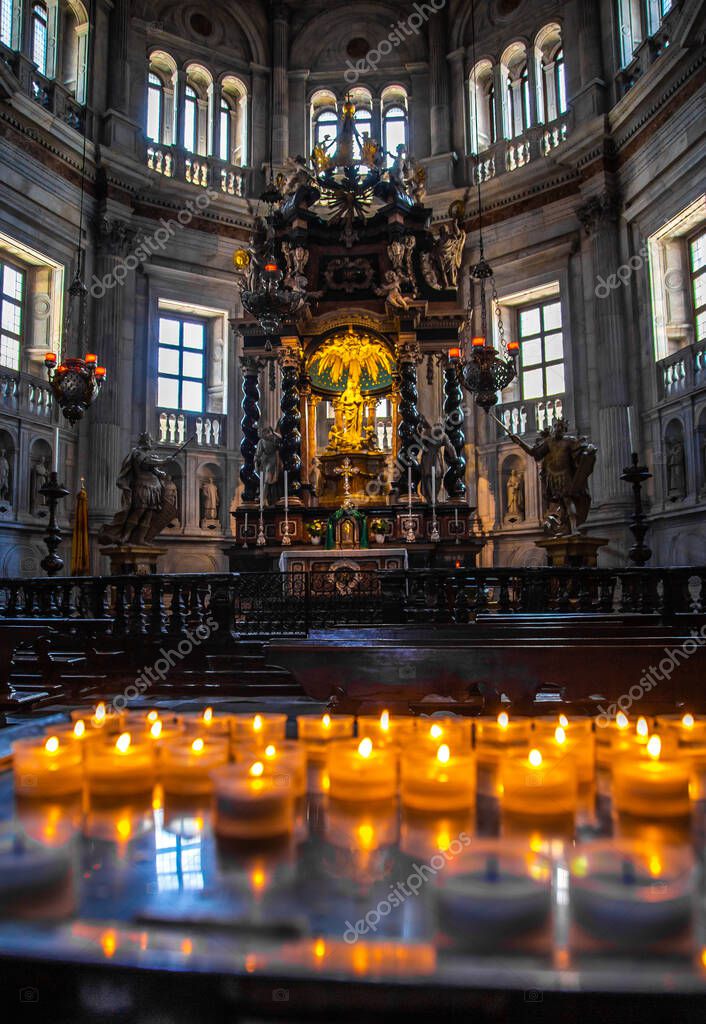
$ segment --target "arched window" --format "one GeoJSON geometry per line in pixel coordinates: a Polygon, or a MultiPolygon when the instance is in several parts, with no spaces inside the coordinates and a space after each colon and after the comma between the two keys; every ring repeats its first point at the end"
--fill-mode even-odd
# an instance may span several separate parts
{"type": "Polygon", "coordinates": [[[648,33],[651,35],[658,31],[664,19],[671,10],[673,6],[673,0],[647,0],[647,17],[648,33]]]}
{"type": "Polygon", "coordinates": [[[156,51],[151,53],[147,83],[146,135],[149,140],[161,145],[170,145],[174,143],[176,135],[175,126],[175,106],[174,101],[176,74],[176,63],[170,55],[162,51],[156,51]]]}
{"type": "Polygon", "coordinates": [[[61,50],[61,78],[64,86],[81,104],[86,103],[88,21],[87,10],[79,0],[69,0],[66,6],[64,19],[61,50]]]}
{"type": "Polygon", "coordinates": [[[15,49],[19,49],[20,41],[21,0],[0,0],[0,42],[6,46],[15,49]]]}
{"type": "Polygon", "coordinates": [[[326,141],[335,137],[338,123],[338,116],[335,110],[326,109],[320,112],[316,117],[314,123],[314,141],[315,145],[326,141]]]}
{"type": "Polygon", "coordinates": [[[409,146],[408,129],[408,103],[406,91],[401,86],[390,86],[383,90],[381,98],[382,103],[383,129],[382,145],[387,153],[387,165],[390,166],[396,154],[398,146],[409,146]]]}
{"type": "Polygon", "coordinates": [[[184,132],[182,144],[187,151],[204,157],[212,149],[212,122],[211,113],[213,93],[213,84],[211,74],[202,65],[192,65],[186,69],[187,81],[184,102],[184,132]]]}
{"type": "Polygon", "coordinates": [[[618,26],[620,42],[621,60],[621,66],[625,67],[632,62],[635,52],[643,40],[642,19],[640,5],[640,0],[617,0],[618,6],[618,26]]]}
{"type": "Polygon", "coordinates": [[[472,71],[469,80],[470,116],[470,151],[475,155],[486,150],[497,142],[497,119],[495,81],[495,71],[490,61],[486,59],[479,62],[472,71]]]}
{"type": "MultiPolygon", "coordinates": [[[[350,90],[348,97],[355,106],[354,120],[356,129],[361,140],[366,134],[372,138],[372,97],[368,89],[357,88],[350,90]]],[[[361,155],[361,147],[359,142],[355,139],[353,149],[354,158],[358,160],[361,155]]]]}
{"type": "Polygon", "coordinates": [[[564,53],[560,25],[551,24],[544,27],[537,36],[535,44],[537,91],[537,104],[539,119],[549,124],[567,112],[567,95],[564,53]]]}
{"type": "Polygon", "coordinates": [[[327,135],[329,140],[333,139],[336,135],[338,121],[336,96],[330,90],[319,90],[312,95],[310,103],[310,130],[311,148],[325,142],[327,135]]]}
{"type": "Polygon", "coordinates": [[[512,45],[504,54],[501,61],[504,85],[504,122],[506,139],[512,139],[523,136],[531,124],[530,109],[529,71],[526,46],[520,43],[512,45]]]}
{"type": "Polygon", "coordinates": [[[36,0],[32,5],[31,20],[31,49],[32,59],[38,70],[44,76],[48,75],[49,44],[49,11],[46,3],[41,0],[36,0]]]}
{"type": "Polygon", "coordinates": [[[218,156],[223,161],[241,166],[247,164],[247,91],[244,85],[239,79],[230,76],[223,80],[219,116],[219,135],[218,156]]]}

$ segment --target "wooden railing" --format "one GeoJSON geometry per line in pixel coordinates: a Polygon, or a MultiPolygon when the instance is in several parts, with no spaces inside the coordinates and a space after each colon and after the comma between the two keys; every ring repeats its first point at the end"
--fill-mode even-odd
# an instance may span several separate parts
{"type": "Polygon", "coordinates": [[[706,620],[706,567],[672,569],[556,569],[552,568],[382,571],[365,571],[349,574],[343,587],[332,571],[170,575],[39,579],[8,579],[0,582],[0,619],[50,621],[104,623],[108,636],[180,637],[199,629],[209,637],[217,633],[221,644],[234,635],[277,636],[304,635],[311,629],[348,625],[447,623],[466,624],[480,617],[502,615],[650,615],[665,621],[686,617],[706,620]]]}

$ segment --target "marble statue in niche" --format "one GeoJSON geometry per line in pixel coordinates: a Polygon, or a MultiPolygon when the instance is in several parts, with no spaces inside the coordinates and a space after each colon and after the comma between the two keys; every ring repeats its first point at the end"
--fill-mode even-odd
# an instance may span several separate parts
{"type": "Polygon", "coordinates": [[[218,521],[218,515],[220,504],[220,497],[218,487],[213,477],[207,477],[202,481],[200,489],[201,507],[201,514],[202,524],[211,524],[218,521]]]}
{"type": "MultiPolygon", "coordinates": [[[[115,515],[112,523],[104,525],[99,534],[99,540],[102,544],[124,546],[133,545],[138,546],[149,545],[156,537],[176,516],[176,507],[168,501],[165,485],[166,475],[162,467],[174,459],[174,454],[164,458],[157,455],[149,433],[142,433],[137,444],[124,459],[116,483],[122,494],[122,508],[115,515]]],[[[176,451],[177,456],[189,442],[190,438],[176,451]]]]}
{"type": "Polygon", "coordinates": [[[46,483],[49,475],[47,460],[46,456],[41,456],[32,468],[31,477],[30,511],[34,514],[38,514],[45,508],[47,503],[45,495],[41,494],[41,490],[46,483]]]}
{"type": "Polygon", "coordinates": [[[6,449],[0,449],[0,499],[9,503],[12,501],[12,491],[11,468],[6,449]]]}
{"type": "Polygon", "coordinates": [[[264,503],[269,506],[275,505],[278,498],[278,485],[281,464],[280,453],[281,438],[271,426],[263,427],[256,449],[254,460],[254,464],[260,480],[260,485],[263,489],[264,503]]]}
{"type": "Polygon", "coordinates": [[[686,483],[686,472],[684,444],[680,438],[667,441],[666,463],[667,467],[667,484],[668,498],[673,501],[680,500],[686,497],[687,492],[686,483]]]}
{"type": "Polygon", "coordinates": [[[523,521],[525,517],[525,506],[524,475],[518,472],[517,468],[512,468],[506,483],[506,520],[511,523],[523,521]]]}

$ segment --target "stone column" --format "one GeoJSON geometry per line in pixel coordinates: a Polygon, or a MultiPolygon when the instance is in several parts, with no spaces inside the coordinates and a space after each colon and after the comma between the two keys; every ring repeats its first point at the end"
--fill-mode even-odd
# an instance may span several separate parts
{"type": "Polygon", "coordinates": [[[299,388],[301,368],[299,353],[295,346],[284,346],[280,353],[281,375],[281,414],[277,428],[281,438],[281,456],[283,468],[288,474],[288,491],[290,504],[301,504],[301,473],[302,465],[301,452],[302,444],[301,431],[300,392],[299,388]]]}
{"type": "Polygon", "coordinates": [[[288,72],[289,84],[289,146],[291,151],[288,155],[301,155],[306,156],[310,148],[307,142],[307,113],[306,93],[307,81],[309,74],[309,70],[297,70],[288,72]]]}
{"type": "Polygon", "coordinates": [[[108,100],[110,109],[127,115],[130,108],[130,84],[128,42],[130,27],[130,0],[114,0],[110,17],[109,50],[110,67],[108,100]]]}
{"type": "Polygon", "coordinates": [[[430,131],[432,156],[448,153],[451,147],[450,141],[449,92],[448,67],[446,57],[446,5],[430,16],[428,23],[430,76],[430,131]]]}
{"type": "Polygon", "coordinates": [[[175,78],[175,92],[174,101],[176,105],[176,137],[174,141],[176,145],[183,149],[184,145],[185,127],[185,105],[187,81],[186,76],[186,72],[182,69],[178,69],[175,78]]]}
{"type": "Polygon", "coordinates": [[[382,144],[383,140],[382,107],[382,102],[380,98],[376,97],[372,100],[371,123],[371,137],[382,144]]]}
{"type": "Polygon", "coordinates": [[[468,151],[468,147],[466,135],[467,127],[466,106],[467,98],[467,82],[465,72],[465,52],[463,48],[459,48],[447,56],[450,63],[452,106],[452,146],[458,157],[459,165],[465,166],[465,157],[468,151]]]}
{"type": "Polygon", "coordinates": [[[267,68],[252,64],[251,68],[252,72],[252,94],[250,99],[249,122],[251,129],[251,143],[253,175],[252,194],[258,194],[264,184],[263,168],[267,160],[269,141],[268,125],[269,87],[269,72],[267,68]]]}
{"type": "Polygon", "coordinates": [[[98,222],[94,273],[104,290],[101,295],[96,280],[90,286],[92,297],[92,333],[98,341],[96,349],[101,363],[107,367],[107,376],[99,397],[89,413],[88,480],[91,513],[106,522],[119,507],[119,493],[115,484],[121,463],[128,450],[133,419],[133,337],[124,335],[128,312],[135,308],[135,274],[125,271],[125,260],[135,243],[135,231],[124,221],[103,217],[98,222]]]}
{"type": "Polygon", "coordinates": [[[255,468],[255,454],[259,437],[260,405],[259,373],[260,367],[256,358],[243,355],[240,359],[242,378],[242,409],[243,415],[241,423],[242,437],[240,448],[243,461],[240,471],[240,476],[243,486],[242,499],[243,503],[254,503],[259,500],[260,480],[255,468]]]}
{"type": "MultiPolygon", "coordinates": [[[[625,485],[620,479],[623,468],[630,463],[628,412],[630,406],[624,301],[626,289],[614,288],[603,297],[596,296],[594,291],[590,297],[594,312],[595,346],[596,363],[600,370],[598,383],[599,465],[603,501],[612,504],[623,504],[626,498],[625,485]]],[[[621,266],[618,231],[620,212],[620,200],[618,196],[607,191],[591,199],[576,212],[590,240],[591,281],[596,281],[598,273],[607,278],[621,266]]]]}
{"type": "MultiPolygon", "coordinates": [[[[221,114],[220,110],[222,98],[222,87],[220,82],[214,82],[212,88],[212,95],[211,100],[212,108],[210,154],[220,159],[221,129],[221,114]]],[[[231,153],[229,152],[226,158],[229,163],[231,162],[231,153]]]]}
{"type": "Polygon", "coordinates": [[[443,481],[447,500],[465,502],[466,488],[464,483],[466,470],[463,395],[459,379],[457,361],[447,360],[444,371],[444,423],[446,432],[456,452],[456,461],[447,468],[443,481]]]}
{"type": "Polygon", "coordinates": [[[431,154],[430,131],[430,119],[427,115],[427,99],[429,95],[429,70],[426,64],[419,63],[407,67],[411,78],[409,138],[409,144],[410,152],[418,159],[426,158],[431,154]]]}
{"type": "Polygon", "coordinates": [[[565,31],[563,39],[566,63],[568,100],[577,123],[582,123],[605,112],[607,108],[607,88],[603,64],[601,30],[602,21],[600,0],[568,0],[564,17],[564,25],[573,27],[572,31],[565,31]]]}
{"type": "Polygon", "coordinates": [[[398,362],[400,379],[399,424],[398,428],[400,469],[402,473],[399,484],[400,500],[406,500],[409,492],[408,481],[408,467],[411,466],[412,496],[416,498],[420,481],[421,469],[418,461],[419,453],[419,429],[420,417],[418,406],[417,366],[419,353],[416,342],[402,342],[399,348],[398,362]]]}
{"type": "Polygon", "coordinates": [[[287,65],[288,61],[288,42],[289,34],[288,9],[284,3],[277,3],[274,9],[273,42],[273,160],[274,166],[282,166],[289,155],[289,131],[288,124],[289,106],[287,65]]]}

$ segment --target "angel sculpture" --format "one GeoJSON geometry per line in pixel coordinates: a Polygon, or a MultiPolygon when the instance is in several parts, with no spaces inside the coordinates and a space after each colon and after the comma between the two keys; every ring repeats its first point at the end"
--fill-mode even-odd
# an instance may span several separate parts
{"type": "Polygon", "coordinates": [[[355,388],[359,385],[364,371],[371,381],[377,381],[383,373],[390,373],[394,367],[393,357],[387,348],[377,340],[366,334],[358,334],[349,326],[347,333],[336,335],[326,342],[313,358],[311,366],[320,376],[327,376],[333,385],[337,385],[346,377],[355,388]]]}
{"type": "Polygon", "coordinates": [[[462,262],[463,253],[466,237],[466,233],[458,221],[454,221],[450,228],[442,224],[438,235],[435,240],[431,252],[422,253],[420,257],[423,275],[428,286],[436,290],[456,289],[458,282],[458,275],[462,262]]]}
{"type": "Polygon", "coordinates": [[[398,271],[392,270],[388,270],[385,274],[385,279],[381,286],[375,289],[375,294],[385,298],[386,305],[394,308],[406,310],[410,309],[410,302],[406,296],[401,292],[402,276],[398,271]]]}

